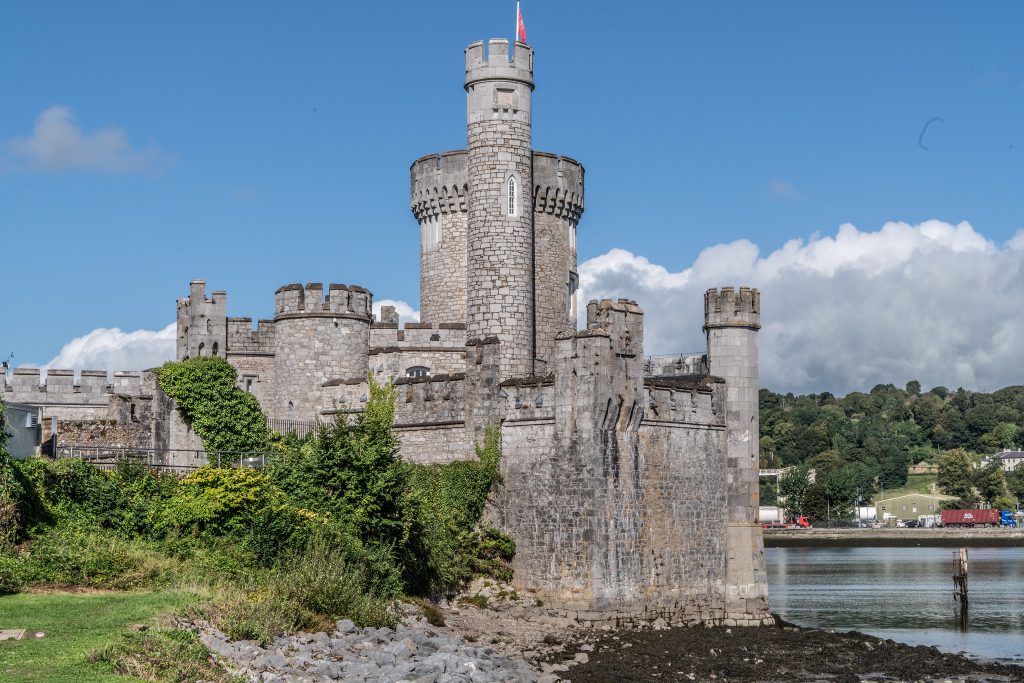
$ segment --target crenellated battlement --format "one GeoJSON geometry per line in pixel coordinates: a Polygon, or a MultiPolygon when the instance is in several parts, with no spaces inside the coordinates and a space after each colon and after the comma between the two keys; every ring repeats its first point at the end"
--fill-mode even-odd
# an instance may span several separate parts
{"type": "Polygon", "coordinates": [[[587,305],[587,330],[603,329],[611,338],[614,353],[620,356],[636,357],[643,354],[643,311],[635,301],[624,299],[613,300],[606,299],[602,300],[591,300],[587,305]]]}
{"type": "Polygon", "coordinates": [[[584,210],[584,167],[577,161],[569,157],[534,151],[533,156],[534,208],[535,213],[549,214],[577,223],[584,210]]]}
{"type": "Polygon", "coordinates": [[[746,287],[741,287],[738,292],[732,287],[722,287],[721,289],[709,288],[705,295],[705,319],[704,330],[727,327],[735,327],[756,330],[760,329],[760,295],[759,290],[746,287]]]}
{"type": "Polygon", "coordinates": [[[252,326],[252,318],[246,317],[227,318],[227,347],[229,355],[273,355],[275,351],[274,320],[259,320],[255,331],[252,326]]]}
{"type": "Polygon", "coordinates": [[[325,297],[323,283],[309,283],[304,287],[300,284],[290,284],[280,287],[275,294],[275,321],[292,318],[329,317],[354,318],[368,321],[372,320],[372,292],[358,285],[330,284],[325,297]]]}
{"type": "Polygon", "coordinates": [[[493,38],[488,41],[486,56],[483,41],[477,41],[469,45],[465,50],[465,86],[467,90],[476,83],[487,80],[502,80],[519,82],[533,88],[533,49],[524,43],[516,42],[510,56],[508,39],[493,38]]]}
{"type": "Polygon", "coordinates": [[[106,405],[110,395],[137,396],[148,394],[144,389],[142,373],[135,371],[115,371],[112,380],[107,370],[82,370],[76,382],[75,371],[68,369],[47,369],[45,379],[41,378],[41,369],[21,367],[13,370],[9,381],[6,373],[0,372],[0,396],[4,401],[32,404],[106,405]]]}
{"type": "Polygon", "coordinates": [[[416,160],[410,167],[411,184],[410,195],[410,208],[418,222],[433,219],[444,214],[468,212],[468,150],[456,150],[437,154],[428,155],[416,160]]]}

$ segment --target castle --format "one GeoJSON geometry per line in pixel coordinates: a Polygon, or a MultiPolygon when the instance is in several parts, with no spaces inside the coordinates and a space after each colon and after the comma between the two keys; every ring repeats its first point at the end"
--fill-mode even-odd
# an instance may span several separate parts
{"type": "MultiPolygon", "coordinates": [[[[472,458],[487,426],[501,426],[502,481],[491,505],[492,522],[516,540],[515,585],[537,592],[564,615],[595,624],[651,622],[755,625],[770,622],[758,506],[757,332],[760,326],[759,292],[745,288],[710,289],[705,296],[706,356],[662,364],[643,360],[643,310],[628,299],[592,301],[586,305],[586,329],[576,330],[576,228],[584,209],[584,169],[577,160],[532,150],[533,49],[524,44],[499,39],[471,44],[465,51],[468,149],[423,156],[411,165],[411,211],[420,225],[421,321],[401,324],[391,307],[374,319],[371,292],[356,285],[288,284],[276,290],[273,320],[228,317],[226,291],[206,292],[205,281],[194,281],[177,306],[177,358],[220,354],[238,369],[239,385],[257,398],[272,424],[283,428],[359,411],[368,394],[368,374],[397,386],[396,427],[405,457],[425,464],[472,458]]],[[[50,370],[42,387],[38,370],[18,368],[11,384],[0,374],[4,399],[42,406],[44,417],[58,417],[58,445],[145,446],[166,454],[168,461],[202,460],[202,446],[155,382],[151,373],[82,372],[77,384],[71,371],[50,370]]]]}

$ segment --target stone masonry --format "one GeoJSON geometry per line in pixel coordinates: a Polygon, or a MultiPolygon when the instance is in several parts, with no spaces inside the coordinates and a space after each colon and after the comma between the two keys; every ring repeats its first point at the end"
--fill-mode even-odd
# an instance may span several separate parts
{"type": "MultiPolygon", "coordinates": [[[[705,297],[706,356],[644,361],[642,307],[626,299],[593,301],[586,305],[586,329],[576,330],[576,228],[583,212],[584,170],[579,161],[532,150],[533,50],[525,44],[495,40],[470,44],[465,53],[468,149],[419,157],[410,168],[410,206],[420,228],[421,322],[401,321],[391,307],[374,320],[371,293],[358,285],[288,284],[276,290],[273,320],[227,317],[227,292],[206,293],[205,281],[195,280],[177,305],[178,359],[220,354],[237,368],[239,387],[254,394],[275,428],[284,431],[361,412],[369,396],[368,376],[396,386],[395,426],[404,458],[425,464],[471,459],[489,426],[500,428],[502,480],[488,505],[487,518],[517,541],[513,584],[535,592],[547,605],[578,621],[614,625],[651,622],[751,625],[770,622],[758,506],[758,366],[759,292],[746,288],[709,289],[705,297]]],[[[196,455],[202,447],[150,373],[50,371],[44,383],[38,370],[18,368],[11,378],[0,373],[0,397],[34,405],[58,421],[58,443],[82,446],[106,439],[149,445],[173,460],[178,447],[196,455]]]]}

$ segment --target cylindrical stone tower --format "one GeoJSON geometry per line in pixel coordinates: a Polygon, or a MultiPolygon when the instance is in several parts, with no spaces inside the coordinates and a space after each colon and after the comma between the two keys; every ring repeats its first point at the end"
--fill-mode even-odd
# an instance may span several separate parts
{"type": "Polygon", "coordinates": [[[726,419],[727,433],[726,456],[726,618],[749,619],[758,615],[767,616],[767,580],[765,570],[762,531],[758,522],[759,500],[759,427],[757,332],[760,328],[760,298],[758,290],[742,287],[737,293],[732,287],[709,289],[705,295],[705,325],[711,374],[726,381],[726,419]]]}
{"type": "Polygon", "coordinates": [[[321,283],[310,283],[304,287],[300,284],[286,285],[277,290],[275,297],[275,371],[276,395],[273,405],[273,417],[278,419],[307,420],[317,419],[324,404],[323,382],[331,379],[365,377],[368,369],[369,331],[372,318],[372,294],[362,287],[331,284],[325,299],[321,283]]]}
{"type": "Polygon", "coordinates": [[[502,379],[532,375],[534,371],[536,317],[534,295],[531,108],[533,86],[532,49],[517,41],[510,61],[507,39],[491,39],[485,59],[483,42],[472,43],[465,51],[466,63],[467,120],[469,175],[469,215],[467,235],[467,339],[496,335],[500,341],[500,374],[502,379]]]}
{"type": "Polygon", "coordinates": [[[411,209],[420,226],[421,248],[420,320],[427,322],[450,322],[465,323],[466,309],[468,189],[468,152],[463,150],[425,156],[414,162],[411,168],[411,209]]]}
{"type": "Polygon", "coordinates": [[[539,152],[533,153],[534,203],[534,236],[536,339],[536,358],[542,362],[536,369],[536,374],[546,374],[550,367],[542,367],[553,360],[556,335],[568,329],[576,330],[576,290],[578,286],[576,246],[576,230],[583,208],[584,169],[580,163],[570,158],[539,152]]]}

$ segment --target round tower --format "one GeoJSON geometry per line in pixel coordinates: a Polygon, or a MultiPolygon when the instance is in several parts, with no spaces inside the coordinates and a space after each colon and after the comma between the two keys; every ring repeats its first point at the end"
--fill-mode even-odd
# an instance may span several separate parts
{"type": "Polygon", "coordinates": [[[485,59],[483,42],[472,43],[465,51],[466,62],[467,124],[469,180],[469,206],[467,236],[467,339],[496,335],[500,341],[500,376],[504,378],[533,375],[535,353],[535,310],[534,294],[531,108],[533,81],[533,51],[527,45],[516,42],[510,60],[508,40],[491,39],[485,59]]]}
{"type": "Polygon", "coordinates": [[[767,580],[765,571],[762,531],[758,522],[759,504],[759,418],[757,333],[760,328],[760,297],[758,289],[725,287],[708,290],[705,295],[705,325],[710,373],[726,381],[726,423],[727,431],[726,454],[726,606],[727,618],[749,619],[751,615],[767,615],[767,580]]]}
{"type": "Polygon", "coordinates": [[[536,358],[541,362],[536,369],[536,374],[546,374],[549,368],[542,367],[553,360],[556,335],[566,330],[576,328],[576,291],[578,287],[576,239],[577,226],[583,210],[584,167],[572,158],[534,151],[533,155],[534,203],[534,255],[536,330],[536,358]]]}
{"type": "Polygon", "coordinates": [[[420,320],[426,322],[453,322],[462,323],[466,322],[467,238],[468,208],[468,152],[463,150],[425,156],[415,161],[411,167],[411,209],[420,227],[421,257],[420,320]]]}
{"type": "Polygon", "coordinates": [[[365,377],[368,369],[369,330],[372,317],[372,293],[361,287],[330,283],[326,298],[321,283],[310,283],[304,287],[300,284],[289,284],[278,289],[275,295],[275,355],[274,359],[276,394],[273,404],[273,418],[290,420],[312,420],[318,417],[320,408],[324,406],[323,383],[329,379],[365,377]]]}

